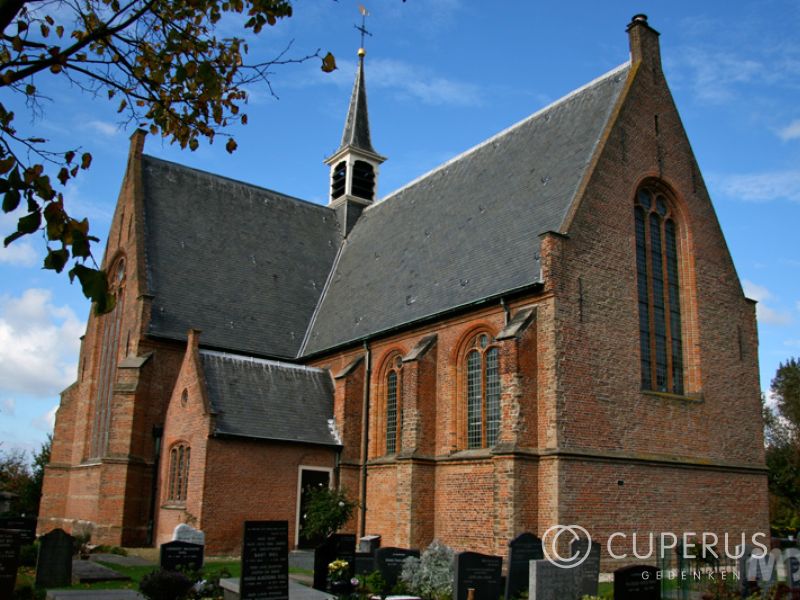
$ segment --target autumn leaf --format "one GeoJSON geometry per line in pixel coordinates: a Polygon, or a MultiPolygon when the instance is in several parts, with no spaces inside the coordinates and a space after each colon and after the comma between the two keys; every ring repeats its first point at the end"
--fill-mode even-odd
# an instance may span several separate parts
{"type": "Polygon", "coordinates": [[[324,72],[329,73],[337,69],[335,58],[329,51],[322,60],[322,64],[321,69],[324,72]]]}

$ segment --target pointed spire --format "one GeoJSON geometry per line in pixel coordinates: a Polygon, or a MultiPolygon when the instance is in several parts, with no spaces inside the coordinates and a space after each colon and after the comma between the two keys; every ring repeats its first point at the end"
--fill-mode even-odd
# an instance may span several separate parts
{"type": "Polygon", "coordinates": [[[364,71],[364,61],[365,51],[362,47],[358,52],[359,58],[359,64],[340,146],[336,153],[349,147],[355,149],[377,154],[372,146],[370,132],[364,71]]]}

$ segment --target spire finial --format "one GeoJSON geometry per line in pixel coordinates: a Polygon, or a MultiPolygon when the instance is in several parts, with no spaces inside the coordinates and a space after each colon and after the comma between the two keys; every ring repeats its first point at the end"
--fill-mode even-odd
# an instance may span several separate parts
{"type": "Polygon", "coordinates": [[[360,46],[358,52],[358,56],[362,59],[366,55],[365,44],[365,35],[372,37],[372,33],[367,30],[365,26],[366,22],[366,17],[369,16],[369,12],[367,10],[364,5],[359,5],[359,11],[362,16],[362,20],[361,25],[353,25],[360,33],[360,46]]]}

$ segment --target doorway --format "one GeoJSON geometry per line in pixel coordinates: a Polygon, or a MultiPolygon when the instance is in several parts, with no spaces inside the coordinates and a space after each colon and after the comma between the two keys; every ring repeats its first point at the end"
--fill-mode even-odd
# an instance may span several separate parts
{"type": "Polygon", "coordinates": [[[310,491],[319,488],[328,488],[331,484],[332,469],[320,467],[311,467],[299,466],[298,487],[297,534],[296,545],[298,549],[309,549],[314,548],[322,542],[322,538],[318,536],[312,537],[304,535],[305,518],[310,491]]]}

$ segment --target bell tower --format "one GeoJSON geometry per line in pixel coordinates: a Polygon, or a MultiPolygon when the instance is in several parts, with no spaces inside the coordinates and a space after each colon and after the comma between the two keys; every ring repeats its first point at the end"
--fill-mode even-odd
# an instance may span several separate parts
{"type": "Polygon", "coordinates": [[[330,189],[328,206],[336,210],[343,228],[343,235],[347,235],[365,207],[373,203],[377,195],[377,183],[379,167],[386,159],[375,151],[371,143],[364,72],[364,59],[366,52],[363,47],[358,50],[359,62],[341,143],[337,151],[324,161],[330,168],[330,189]]]}

